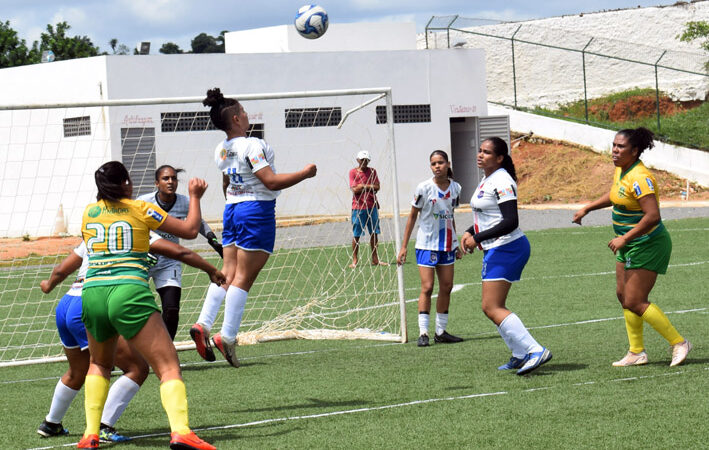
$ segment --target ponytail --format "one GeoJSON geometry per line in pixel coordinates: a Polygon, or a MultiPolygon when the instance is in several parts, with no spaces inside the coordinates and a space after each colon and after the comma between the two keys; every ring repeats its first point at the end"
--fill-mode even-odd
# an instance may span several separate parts
{"type": "Polygon", "coordinates": [[[509,154],[507,143],[502,139],[498,137],[492,137],[484,140],[483,142],[487,141],[491,143],[493,147],[493,150],[496,156],[503,156],[503,160],[500,166],[505,169],[515,182],[517,181],[516,170],[514,164],[510,155],[509,154]]]}
{"type": "Polygon", "coordinates": [[[100,200],[118,201],[126,197],[125,193],[124,186],[131,183],[129,173],[123,164],[118,161],[111,161],[104,164],[97,169],[95,173],[95,182],[98,190],[97,197],[97,201],[100,200]]]}
{"type": "Polygon", "coordinates": [[[652,131],[644,127],[640,127],[635,129],[625,129],[621,130],[616,134],[626,137],[631,147],[638,149],[638,158],[642,153],[643,151],[651,149],[654,147],[654,135],[652,131]]]}

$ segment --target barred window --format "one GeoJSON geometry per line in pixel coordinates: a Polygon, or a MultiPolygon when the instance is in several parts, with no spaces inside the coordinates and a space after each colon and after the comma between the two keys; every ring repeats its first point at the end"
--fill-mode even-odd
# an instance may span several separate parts
{"type": "Polygon", "coordinates": [[[249,128],[247,131],[246,136],[249,137],[253,137],[261,139],[264,139],[264,124],[262,123],[257,123],[255,124],[250,124],[249,128]]]}
{"type": "Polygon", "coordinates": [[[90,116],[84,116],[80,117],[68,118],[63,119],[63,123],[64,137],[73,137],[78,136],[91,135],[91,131],[90,116]]]}
{"type": "MultiPolygon", "coordinates": [[[[426,104],[419,104],[417,105],[393,105],[394,119],[394,123],[414,123],[431,122],[431,114],[430,105],[426,104]]],[[[387,115],[385,106],[376,106],[376,124],[383,124],[387,123],[387,115]]]]}
{"type": "Polygon", "coordinates": [[[161,113],[161,132],[167,132],[202,131],[215,130],[216,128],[211,121],[208,111],[197,111],[193,112],[171,112],[161,113]]]}
{"type": "Polygon", "coordinates": [[[315,127],[332,126],[337,126],[342,118],[341,107],[315,107],[313,108],[293,108],[285,110],[285,128],[292,128],[315,127]]]}

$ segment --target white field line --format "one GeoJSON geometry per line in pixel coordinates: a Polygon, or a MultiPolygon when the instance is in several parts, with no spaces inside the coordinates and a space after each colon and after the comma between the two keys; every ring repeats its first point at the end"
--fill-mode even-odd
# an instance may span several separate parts
{"type": "MultiPolygon", "coordinates": [[[[698,370],[709,370],[709,366],[701,368],[680,370],[667,373],[643,376],[625,377],[606,380],[577,382],[569,384],[561,384],[509,391],[502,391],[483,393],[473,393],[464,395],[423,399],[364,408],[360,408],[305,415],[278,417],[242,423],[211,427],[193,428],[195,432],[244,428],[284,422],[308,420],[353,414],[373,412],[408,407],[412,407],[434,403],[443,402],[460,401],[495,396],[524,393],[530,393],[558,389],[567,386],[573,386],[577,387],[599,385],[610,383],[644,381],[669,376],[679,376],[692,373],[698,370]]],[[[133,441],[152,437],[169,436],[168,432],[132,436],[133,441]]],[[[38,447],[28,450],[40,450],[74,446],[78,443],[71,443],[56,446],[38,447]]]]}

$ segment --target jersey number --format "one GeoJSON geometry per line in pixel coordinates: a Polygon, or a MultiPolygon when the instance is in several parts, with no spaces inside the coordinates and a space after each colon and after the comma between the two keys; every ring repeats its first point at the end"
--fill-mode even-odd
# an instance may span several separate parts
{"type": "Polygon", "coordinates": [[[99,250],[94,248],[95,245],[105,244],[109,253],[114,254],[120,254],[130,252],[133,246],[132,239],[132,227],[128,222],[122,221],[112,223],[107,230],[104,225],[100,223],[87,223],[86,226],[87,231],[92,229],[96,231],[96,235],[87,241],[87,247],[90,253],[103,253],[99,250]]]}

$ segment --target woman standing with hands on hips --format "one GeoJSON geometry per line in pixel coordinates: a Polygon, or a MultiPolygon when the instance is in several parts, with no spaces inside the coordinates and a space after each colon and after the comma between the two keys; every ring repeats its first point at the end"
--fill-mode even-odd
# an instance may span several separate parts
{"type": "Polygon", "coordinates": [[[441,150],[435,150],[429,157],[433,177],[418,184],[415,193],[397,261],[400,266],[406,262],[408,244],[415,222],[420,212],[421,216],[416,242],[416,256],[421,282],[421,289],[418,301],[418,311],[419,335],[417,346],[422,347],[430,346],[428,332],[432,293],[436,275],[438,276],[439,290],[436,305],[436,320],[434,340],[437,343],[454,343],[463,342],[462,338],[449,334],[446,330],[448,320],[450,297],[453,285],[455,260],[462,257],[455,230],[454,209],[458,206],[461,186],[452,179],[452,173],[447,153],[441,150]]]}
{"type": "Polygon", "coordinates": [[[226,139],[218,144],[215,150],[215,161],[223,176],[223,187],[226,199],[223,221],[222,239],[224,258],[223,272],[227,276],[227,293],[211,284],[197,323],[191,328],[190,333],[196,344],[198,353],[206,360],[214,360],[214,355],[209,343],[209,332],[215,320],[222,302],[225,298],[224,322],[220,333],[213,336],[213,343],[233,367],[240,367],[235,351],[237,337],[249,291],[273,251],[276,231],[275,212],[276,198],[282,189],[290,187],[316,175],[316,165],[308,164],[298,172],[276,174],[274,161],[275,155],[273,149],[262,139],[247,137],[249,121],[247,112],[237,100],[224,97],[219,88],[209,89],[203,104],[210,107],[210,117],[215,126],[226,133],[226,139]]]}
{"type": "Polygon", "coordinates": [[[692,347],[690,343],[680,335],[660,308],[655,304],[649,302],[648,298],[659,274],[665,274],[668,266],[672,248],[671,237],[661,221],[659,206],[659,195],[656,189],[656,180],[639,158],[643,151],[654,147],[653,134],[649,129],[641,127],[636,129],[625,129],[618,132],[613,140],[612,159],[616,167],[610,192],[577,211],[573,217],[573,222],[580,225],[582,218],[591,211],[611,206],[613,227],[616,236],[607,244],[616,256],[616,295],[622,306],[629,343],[629,351],[623,358],[613,363],[612,366],[629,366],[646,364],[648,360],[643,341],[643,321],[647,322],[668,341],[672,351],[671,366],[679,365],[685,360],[692,347]]]}
{"type": "Polygon", "coordinates": [[[518,226],[516,173],[506,142],[497,136],[482,141],[477,156],[477,166],[484,171],[484,176],[470,200],[475,222],[462,236],[461,241],[464,252],[472,253],[476,246],[484,251],[482,270],[482,309],[486,316],[496,324],[499,333],[512,353],[511,359],[498,370],[518,369],[516,375],[525,375],[552,359],[552,353],[533,338],[517,315],[506,308],[505,302],[512,283],[520,280],[522,271],[531,255],[529,241],[518,226]]]}

